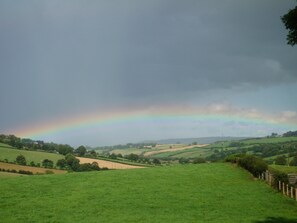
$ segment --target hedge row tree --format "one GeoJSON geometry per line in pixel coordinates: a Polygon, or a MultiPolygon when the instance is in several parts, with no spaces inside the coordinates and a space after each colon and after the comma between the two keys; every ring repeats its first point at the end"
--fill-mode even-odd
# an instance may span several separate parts
{"type": "Polygon", "coordinates": [[[287,163],[286,157],[283,155],[281,156],[277,156],[275,160],[275,164],[278,165],[286,165],[287,163]]]}
{"type": "Polygon", "coordinates": [[[53,161],[48,159],[44,159],[42,162],[42,166],[46,168],[53,168],[54,164],[53,166],[53,161]]]}
{"type": "Polygon", "coordinates": [[[75,150],[75,154],[76,153],[80,156],[84,156],[85,155],[87,151],[85,147],[81,145],[82,146],[80,146],[75,150]]]}
{"type": "Polygon", "coordinates": [[[20,165],[26,165],[26,158],[22,155],[18,155],[16,158],[16,163],[20,165]]]}

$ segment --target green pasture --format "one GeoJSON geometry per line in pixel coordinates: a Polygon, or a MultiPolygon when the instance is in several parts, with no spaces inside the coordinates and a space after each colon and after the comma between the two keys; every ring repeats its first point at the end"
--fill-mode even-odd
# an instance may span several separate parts
{"type": "Polygon", "coordinates": [[[297,173],[297,166],[293,166],[277,165],[269,165],[269,169],[273,170],[277,170],[281,172],[288,173],[297,173]]]}
{"type": "Polygon", "coordinates": [[[28,164],[32,161],[34,161],[35,164],[39,163],[41,164],[44,159],[47,159],[52,160],[56,165],[57,160],[64,158],[64,156],[59,154],[42,152],[34,151],[21,150],[10,148],[0,146],[0,160],[2,160],[2,161],[6,159],[10,162],[14,162],[15,161],[17,156],[20,155],[26,156],[25,157],[28,164]]]}
{"type": "Polygon", "coordinates": [[[0,181],[0,198],[1,222],[9,223],[13,222],[32,223],[42,222],[46,223],[61,222],[111,223],[118,222],[141,223],[139,222],[152,223],[161,222],[168,223],[207,222],[228,223],[233,222],[250,223],[271,222],[269,219],[277,219],[273,222],[297,222],[297,202],[275,191],[262,181],[255,180],[251,175],[241,169],[228,164],[214,163],[215,164],[179,165],[166,167],[81,173],[74,173],[63,175],[52,175],[6,178],[0,181]]]}
{"type": "Polygon", "coordinates": [[[180,157],[187,158],[206,157],[213,153],[210,148],[204,147],[194,147],[192,148],[186,149],[184,150],[167,152],[156,154],[151,157],[156,158],[162,158],[169,157],[182,158],[180,157]]]}
{"type": "Polygon", "coordinates": [[[291,142],[295,142],[297,141],[297,137],[280,137],[268,138],[262,137],[264,138],[249,139],[245,140],[241,140],[239,141],[245,144],[257,144],[274,143],[280,143],[291,142]]]}

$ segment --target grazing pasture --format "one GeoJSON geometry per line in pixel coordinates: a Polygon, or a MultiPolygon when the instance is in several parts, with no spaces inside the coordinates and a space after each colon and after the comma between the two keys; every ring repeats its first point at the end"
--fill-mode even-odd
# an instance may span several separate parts
{"type": "Polygon", "coordinates": [[[164,167],[81,173],[74,173],[63,175],[45,175],[41,176],[6,178],[0,181],[0,199],[1,221],[6,223],[17,222],[61,222],[65,223],[80,222],[94,223],[103,222],[113,223],[114,222],[145,223],[166,222],[176,223],[185,222],[240,222],[244,223],[259,222],[272,222],[268,219],[277,219],[286,222],[295,222],[297,218],[297,202],[278,193],[263,182],[253,178],[250,174],[241,169],[228,164],[214,163],[213,164],[183,165],[164,167]]]}
{"type": "Polygon", "coordinates": [[[64,157],[64,156],[59,154],[53,153],[48,153],[44,152],[34,151],[21,150],[12,148],[4,147],[0,145],[0,160],[2,160],[2,161],[6,159],[9,161],[7,162],[13,162],[15,161],[17,156],[20,155],[26,156],[25,157],[28,165],[32,160],[35,164],[39,163],[41,164],[44,159],[47,159],[52,160],[56,165],[57,160],[65,158],[64,157]]]}

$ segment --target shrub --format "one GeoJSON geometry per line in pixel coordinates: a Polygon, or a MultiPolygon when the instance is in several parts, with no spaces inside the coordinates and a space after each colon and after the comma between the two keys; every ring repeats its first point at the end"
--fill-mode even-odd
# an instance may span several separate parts
{"type": "Polygon", "coordinates": [[[255,176],[257,176],[262,173],[266,171],[268,168],[268,167],[267,163],[263,160],[259,158],[252,155],[246,155],[242,157],[240,157],[238,162],[240,166],[244,168],[250,172],[255,176]]]}
{"type": "Polygon", "coordinates": [[[18,155],[16,158],[16,163],[20,165],[26,165],[26,158],[22,155],[18,155]]]}
{"type": "Polygon", "coordinates": [[[200,157],[201,158],[195,158],[193,161],[194,165],[195,164],[205,163],[207,161],[205,159],[200,157]]]}

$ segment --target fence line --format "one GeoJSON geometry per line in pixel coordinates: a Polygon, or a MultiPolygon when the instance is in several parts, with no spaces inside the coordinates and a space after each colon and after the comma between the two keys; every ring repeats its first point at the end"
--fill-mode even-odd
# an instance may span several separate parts
{"type": "Polygon", "coordinates": [[[285,182],[278,181],[278,183],[277,185],[275,181],[274,183],[275,178],[274,180],[273,174],[268,171],[265,172],[260,174],[259,174],[258,178],[265,181],[272,187],[276,186],[278,191],[280,192],[284,195],[289,197],[297,201],[297,188],[295,188],[289,184],[283,183],[285,182]]]}

